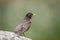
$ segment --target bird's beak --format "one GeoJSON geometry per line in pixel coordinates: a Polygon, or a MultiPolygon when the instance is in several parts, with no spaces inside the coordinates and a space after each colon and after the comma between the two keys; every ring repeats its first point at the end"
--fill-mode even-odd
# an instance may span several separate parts
{"type": "Polygon", "coordinates": [[[36,14],[33,14],[34,17],[36,14]]]}

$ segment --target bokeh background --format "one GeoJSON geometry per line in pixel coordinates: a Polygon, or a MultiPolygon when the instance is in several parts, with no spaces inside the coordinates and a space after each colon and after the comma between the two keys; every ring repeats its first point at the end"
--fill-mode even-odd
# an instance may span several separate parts
{"type": "Polygon", "coordinates": [[[0,30],[11,31],[13,31],[16,26],[21,22],[24,17],[26,13],[31,12],[36,14],[37,15],[33,17],[32,22],[33,22],[31,27],[28,32],[25,33],[27,37],[32,39],[33,40],[60,40],[60,0],[0,0],[0,30]]]}

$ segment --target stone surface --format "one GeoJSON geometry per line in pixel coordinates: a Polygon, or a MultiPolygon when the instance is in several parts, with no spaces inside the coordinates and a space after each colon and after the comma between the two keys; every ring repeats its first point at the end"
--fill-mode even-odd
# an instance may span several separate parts
{"type": "Polygon", "coordinates": [[[23,36],[19,36],[16,34],[12,32],[4,31],[0,31],[0,40],[32,40],[28,38],[23,36]]]}

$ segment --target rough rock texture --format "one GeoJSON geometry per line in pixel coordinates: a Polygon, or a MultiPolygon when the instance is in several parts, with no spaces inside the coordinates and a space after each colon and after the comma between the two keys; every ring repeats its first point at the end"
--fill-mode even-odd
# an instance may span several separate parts
{"type": "Polygon", "coordinates": [[[0,40],[31,40],[31,39],[21,36],[19,36],[16,34],[12,32],[4,31],[0,31],[0,40]]]}

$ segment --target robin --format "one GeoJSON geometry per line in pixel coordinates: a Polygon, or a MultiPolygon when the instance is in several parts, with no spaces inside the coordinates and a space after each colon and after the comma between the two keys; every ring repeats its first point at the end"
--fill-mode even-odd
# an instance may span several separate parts
{"type": "Polygon", "coordinates": [[[25,34],[24,33],[29,30],[30,26],[31,28],[32,20],[32,16],[35,16],[37,14],[30,13],[30,12],[26,14],[25,17],[21,23],[17,26],[16,27],[14,30],[14,32],[20,35],[21,36],[25,36],[25,34]]]}

